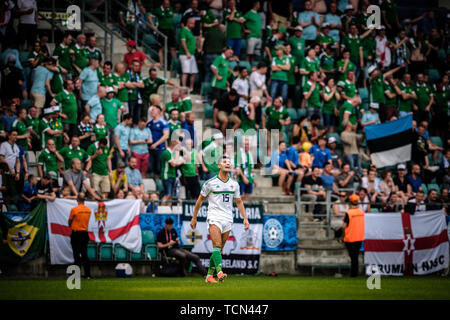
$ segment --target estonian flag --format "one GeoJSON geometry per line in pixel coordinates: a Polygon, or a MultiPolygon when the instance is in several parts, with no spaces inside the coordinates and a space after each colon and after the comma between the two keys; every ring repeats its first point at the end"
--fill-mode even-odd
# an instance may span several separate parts
{"type": "Polygon", "coordinates": [[[377,125],[371,125],[366,127],[365,130],[367,145],[370,151],[372,163],[378,168],[389,166],[393,166],[399,163],[403,163],[411,160],[412,128],[412,115],[408,115],[397,120],[387,122],[377,125]]]}

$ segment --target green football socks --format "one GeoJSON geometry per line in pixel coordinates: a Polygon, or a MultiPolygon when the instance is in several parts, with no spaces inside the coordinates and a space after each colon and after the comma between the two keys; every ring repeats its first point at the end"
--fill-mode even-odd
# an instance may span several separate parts
{"type": "Polygon", "coordinates": [[[215,266],[213,258],[213,254],[212,256],[211,254],[209,266],[207,274],[209,277],[209,275],[213,275],[215,270],[215,266]]]}
{"type": "Polygon", "coordinates": [[[222,271],[222,260],[221,251],[221,247],[213,247],[212,255],[211,256],[211,260],[213,260],[216,272],[218,273],[222,271]]]}

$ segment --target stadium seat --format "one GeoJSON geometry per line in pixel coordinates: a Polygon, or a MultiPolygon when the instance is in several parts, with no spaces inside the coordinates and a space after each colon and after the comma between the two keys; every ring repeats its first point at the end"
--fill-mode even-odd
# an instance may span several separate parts
{"type": "Polygon", "coordinates": [[[432,84],[433,83],[437,82],[440,78],[441,77],[438,69],[429,69],[428,72],[429,80],[432,84]]]}
{"type": "Polygon", "coordinates": [[[164,187],[161,180],[160,179],[156,179],[155,181],[156,187],[157,192],[160,193],[164,191],[164,187]]]}
{"type": "Polygon", "coordinates": [[[115,244],[113,248],[114,260],[119,261],[125,260],[129,260],[129,254],[128,250],[119,244],[115,244]]]}
{"type": "Polygon", "coordinates": [[[156,185],[154,180],[152,179],[143,179],[144,188],[144,192],[146,193],[154,191],[156,191],[156,185]]]}
{"type": "Polygon", "coordinates": [[[377,208],[372,208],[370,209],[371,213],[378,213],[381,211],[377,208]]]}
{"type": "Polygon", "coordinates": [[[239,63],[239,66],[242,66],[246,68],[249,73],[250,73],[251,69],[251,65],[249,61],[243,60],[242,59],[239,63]]]}
{"type": "Polygon", "coordinates": [[[89,260],[98,260],[98,247],[96,242],[94,242],[90,241],[88,244],[87,253],[89,260]]]}
{"type": "Polygon", "coordinates": [[[202,82],[201,85],[201,89],[200,91],[201,95],[205,97],[206,98],[210,97],[211,93],[211,86],[209,82],[202,82]]]}
{"type": "Polygon", "coordinates": [[[298,119],[298,114],[296,109],[294,108],[287,108],[288,113],[290,118],[291,118],[291,121],[294,121],[298,119]]]}
{"type": "Polygon", "coordinates": [[[426,184],[422,183],[421,187],[423,192],[426,194],[428,193],[428,188],[426,184]]]}
{"type": "Polygon", "coordinates": [[[31,100],[23,99],[25,100],[21,100],[21,104],[20,107],[23,108],[29,109],[32,105],[32,101],[31,100]]]}
{"type": "MultiPolygon", "coordinates": [[[[431,189],[435,189],[437,192],[439,196],[440,194],[440,186],[437,184],[433,184],[431,183],[427,185],[428,193],[431,189]]],[[[423,185],[422,186],[423,188],[423,185]]]]}
{"type": "Polygon", "coordinates": [[[158,251],[154,235],[152,231],[150,230],[146,230],[142,231],[142,242],[144,257],[145,259],[156,260],[157,260],[158,256],[158,251]]]}
{"type": "Polygon", "coordinates": [[[113,248],[112,244],[108,243],[103,243],[101,244],[100,244],[99,248],[100,254],[99,252],[100,259],[98,260],[104,261],[113,260],[113,248]]]}
{"type": "Polygon", "coordinates": [[[305,108],[298,108],[297,111],[297,119],[299,119],[303,117],[307,116],[307,109],[305,108]]]}
{"type": "Polygon", "coordinates": [[[143,256],[142,251],[137,253],[131,252],[130,256],[130,260],[138,261],[143,260],[144,260],[143,256]]]}
{"type": "Polygon", "coordinates": [[[430,141],[440,147],[443,147],[443,143],[441,138],[438,136],[431,136],[430,139],[430,141]]]}
{"type": "Polygon", "coordinates": [[[213,106],[209,105],[205,105],[204,108],[204,115],[205,119],[212,119],[213,117],[213,106]]]}
{"type": "Polygon", "coordinates": [[[231,70],[235,70],[234,69],[238,64],[238,62],[234,60],[232,61],[230,61],[229,63],[229,67],[231,70]]]}

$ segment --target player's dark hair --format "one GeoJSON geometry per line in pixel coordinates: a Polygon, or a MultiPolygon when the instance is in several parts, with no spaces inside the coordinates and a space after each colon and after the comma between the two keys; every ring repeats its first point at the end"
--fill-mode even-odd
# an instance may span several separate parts
{"type": "Polygon", "coordinates": [[[169,225],[173,225],[174,222],[173,219],[169,217],[169,219],[168,217],[165,221],[165,224],[169,225]]]}

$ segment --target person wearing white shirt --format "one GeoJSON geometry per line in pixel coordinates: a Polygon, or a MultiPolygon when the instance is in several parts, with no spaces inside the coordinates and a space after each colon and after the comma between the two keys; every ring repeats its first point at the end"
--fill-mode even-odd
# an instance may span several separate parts
{"type": "Polygon", "coordinates": [[[270,96],[267,90],[266,84],[266,80],[267,66],[264,62],[262,62],[257,65],[257,69],[251,73],[250,78],[250,96],[259,96],[261,99],[265,94],[266,98],[270,98],[270,96]]]}
{"type": "Polygon", "coordinates": [[[240,68],[239,66],[239,78],[235,79],[232,85],[232,89],[233,87],[237,92],[240,98],[239,99],[239,107],[243,107],[248,104],[249,92],[249,82],[247,78],[248,73],[246,68],[241,66],[240,68]]]}
{"type": "Polygon", "coordinates": [[[0,162],[6,162],[8,165],[10,173],[14,176],[16,181],[20,179],[20,167],[19,156],[20,150],[16,143],[17,137],[17,131],[13,130],[9,132],[8,141],[3,142],[0,146],[0,162]]]}

